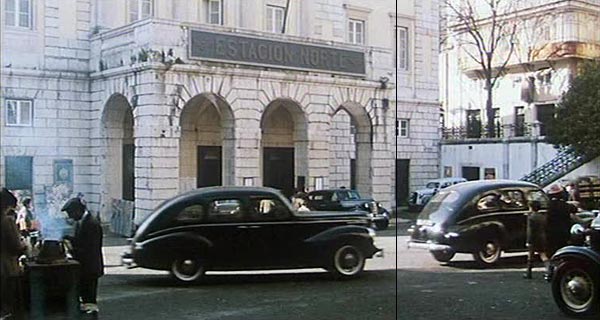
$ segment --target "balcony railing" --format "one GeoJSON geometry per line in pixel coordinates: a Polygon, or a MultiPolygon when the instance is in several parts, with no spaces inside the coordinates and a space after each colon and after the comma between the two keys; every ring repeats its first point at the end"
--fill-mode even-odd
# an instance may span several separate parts
{"type": "Polygon", "coordinates": [[[540,133],[541,125],[538,121],[534,123],[512,124],[494,125],[493,130],[493,135],[489,138],[487,131],[487,126],[483,125],[476,125],[452,127],[442,128],[442,139],[450,141],[477,139],[497,139],[517,137],[539,137],[543,135],[540,133]]]}

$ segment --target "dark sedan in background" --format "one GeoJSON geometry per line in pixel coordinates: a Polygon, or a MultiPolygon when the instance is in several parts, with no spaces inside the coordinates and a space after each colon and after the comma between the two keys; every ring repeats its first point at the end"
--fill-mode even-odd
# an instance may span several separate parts
{"type": "Polygon", "coordinates": [[[132,240],[130,250],[122,255],[123,263],[128,266],[170,271],[174,278],[182,282],[196,281],[208,270],[240,270],[306,268],[321,267],[326,269],[338,278],[349,278],[359,275],[365,266],[365,260],[373,257],[380,250],[374,244],[375,231],[368,227],[370,220],[364,212],[297,212],[279,191],[270,188],[254,187],[211,187],[195,190],[178,196],[164,202],[141,224],[132,240]]]}
{"type": "Polygon", "coordinates": [[[378,230],[385,230],[389,225],[390,216],[389,212],[378,203],[371,198],[363,198],[357,191],[349,189],[339,189],[334,189],[318,190],[309,192],[307,198],[307,206],[310,210],[319,211],[364,211],[370,214],[374,224],[378,230]]]}
{"type": "Polygon", "coordinates": [[[435,259],[441,262],[447,262],[451,260],[455,253],[472,253],[476,261],[484,266],[495,264],[500,258],[501,252],[526,251],[526,236],[527,214],[529,210],[529,202],[533,200],[540,201],[542,213],[547,211],[549,201],[545,193],[536,185],[527,182],[506,180],[483,180],[462,183],[441,190],[430,200],[419,215],[415,225],[410,227],[409,232],[411,237],[408,244],[410,248],[419,248],[429,250],[435,259]]]}

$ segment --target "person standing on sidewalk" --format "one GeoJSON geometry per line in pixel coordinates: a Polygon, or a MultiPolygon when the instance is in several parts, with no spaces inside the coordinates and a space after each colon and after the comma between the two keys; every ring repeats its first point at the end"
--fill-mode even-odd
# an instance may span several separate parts
{"type": "Polygon", "coordinates": [[[18,259],[25,249],[25,245],[21,240],[17,226],[14,217],[14,210],[18,200],[5,187],[0,190],[0,255],[0,295],[1,304],[0,313],[0,319],[21,319],[24,315],[23,309],[22,289],[20,279],[21,271],[18,263],[18,259]]]}
{"type": "Polygon", "coordinates": [[[547,249],[546,232],[546,215],[540,212],[541,206],[539,201],[534,200],[529,202],[530,210],[527,216],[527,246],[528,250],[527,269],[525,276],[525,278],[531,279],[531,275],[533,264],[533,257],[536,252],[538,253],[541,260],[544,264],[546,274],[549,268],[549,259],[546,253],[547,249]]]}
{"type": "Polygon", "coordinates": [[[76,197],[69,200],[63,207],[61,211],[66,211],[69,217],[77,222],[74,237],[64,237],[71,242],[73,248],[72,252],[73,258],[81,264],[80,279],[80,289],[81,311],[89,314],[98,313],[97,298],[98,280],[104,273],[104,266],[102,252],[102,244],[103,236],[101,224],[98,219],[89,212],[80,197],[76,197]]]}

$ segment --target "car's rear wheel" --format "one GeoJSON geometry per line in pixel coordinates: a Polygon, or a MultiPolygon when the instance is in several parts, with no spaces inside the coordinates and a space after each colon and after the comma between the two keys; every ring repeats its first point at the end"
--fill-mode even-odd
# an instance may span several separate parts
{"type": "Polygon", "coordinates": [[[443,250],[439,251],[431,251],[431,253],[435,260],[439,261],[437,262],[445,263],[449,262],[455,255],[455,253],[454,251],[446,250],[443,250]]]}
{"type": "Polygon", "coordinates": [[[473,253],[474,258],[480,265],[485,266],[490,266],[496,264],[500,259],[502,250],[499,239],[493,238],[486,241],[482,245],[479,250],[473,253]]]}
{"type": "Polygon", "coordinates": [[[188,283],[196,281],[204,275],[205,269],[201,259],[193,257],[188,256],[177,258],[172,262],[170,273],[178,281],[184,283],[188,283]]]}
{"type": "Polygon", "coordinates": [[[365,264],[365,256],[360,248],[353,244],[344,244],[333,250],[331,265],[328,269],[337,279],[346,279],[355,277],[363,272],[365,264]]]}

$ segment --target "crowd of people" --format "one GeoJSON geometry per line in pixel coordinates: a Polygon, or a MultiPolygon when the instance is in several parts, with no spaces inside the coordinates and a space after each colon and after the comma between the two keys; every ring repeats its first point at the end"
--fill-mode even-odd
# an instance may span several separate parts
{"type": "MultiPolygon", "coordinates": [[[[24,319],[26,314],[23,283],[25,271],[23,261],[36,255],[36,249],[41,243],[38,238],[43,238],[43,234],[40,234],[40,226],[35,217],[31,198],[25,197],[21,202],[20,210],[17,210],[18,204],[17,198],[7,188],[0,188],[0,217],[1,229],[0,274],[1,278],[0,299],[1,304],[0,313],[0,320],[11,319],[24,319]]],[[[74,236],[65,236],[62,240],[69,243],[71,257],[79,263],[79,278],[78,282],[80,309],[83,313],[96,314],[100,311],[97,305],[97,294],[98,280],[104,273],[102,250],[103,231],[99,219],[88,211],[85,201],[79,195],[66,202],[62,209],[75,224],[74,236]]]]}

